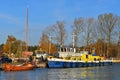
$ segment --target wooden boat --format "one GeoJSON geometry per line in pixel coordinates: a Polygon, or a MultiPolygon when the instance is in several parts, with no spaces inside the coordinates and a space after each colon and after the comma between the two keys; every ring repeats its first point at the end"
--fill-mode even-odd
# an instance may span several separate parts
{"type": "Polygon", "coordinates": [[[26,63],[22,65],[18,65],[6,64],[4,66],[4,70],[7,71],[20,71],[33,70],[35,67],[36,66],[30,63],[26,63]]]}
{"type": "MultiPolygon", "coordinates": [[[[20,71],[31,70],[35,68],[35,65],[31,63],[26,63],[22,65],[18,65],[6,64],[4,66],[4,70],[7,71],[20,71]]],[[[27,14],[26,19],[27,17],[26,22],[26,53],[28,50],[28,7],[26,13],[27,11],[27,14]]]]}

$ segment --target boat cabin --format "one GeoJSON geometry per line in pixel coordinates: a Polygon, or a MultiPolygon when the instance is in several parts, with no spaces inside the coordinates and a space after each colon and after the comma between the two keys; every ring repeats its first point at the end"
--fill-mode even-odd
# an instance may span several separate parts
{"type": "Polygon", "coordinates": [[[42,58],[45,59],[47,58],[47,55],[45,51],[43,50],[35,50],[37,60],[38,59],[42,58]]]}
{"type": "Polygon", "coordinates": [[[81,60],[84,61],[97,61],[104,60],[104,58],[96,55],[95,56],[91,54],[82,54],[81,56],[81,60]]]}
{"type": "Polygon", "coordinates": [[[59,47],[61,48],[57,48],[59,49],[57,50],[59,54],[59,57],[65,57],[76,56],[80,56],[81,54],[82,53],[78,52],[78,49],[69,47],[59,47]]]}

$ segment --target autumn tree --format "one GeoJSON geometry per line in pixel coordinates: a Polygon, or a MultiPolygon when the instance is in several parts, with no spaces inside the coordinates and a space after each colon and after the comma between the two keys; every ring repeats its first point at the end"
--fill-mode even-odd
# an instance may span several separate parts
{"type": "Polygon", "coordinates": [[[101,28],[105,36],[107,36],[108,45],[107,48],[107,57],[108,55],[110,46],[112,34],[114,29],[116,25],[117,20],[117,16],[110,13],[108,14],[102,14],[98,16],[98,23],[100,27],[100,30],[101,28]]]}
{"type": "Polygon", "coordinates": [[[0,47],[0,51],[3,51],[3,48],[4,44],[1,44],[0,47]]]}
{"type": "Polygon", "coordinates": [[[16,42],[16,38],[10,35],[10,37],[9,35],[5,45],[4,46],[4,52],[9,53],[10,55],[11,51],[11,45],[15,40],[16,42]]]}
{"type": "Polygon", "coordinates": [[[55,43],[53,44],[57,43],[56,38],[57,34],[56,36],[56,30],[55,32],[56,28],[56,25],[55,24],[47,27],[46,27],[44,31],[42,32],[48,36],[49,41],[55,43]]]}
{"type": "Polygon", "coordinates": [[[106,53],[107,45],[104,41],[103,39],[98,39],[97,41],[93,43],[93,45],[95,49],[97,54],[100,55],[105,56],[104,52],[105,53],[106,53]]]}
{"type": "MultiPolygon", "coordinates": [[[[43,32],[42,38],[40,39],[44,38],[46,38],[47,41],[41,43],[46,43],[48,47],[47,53],[55,53],[56,51],[55,43],[56,41],[56,34],[55,30],[56,26],[55,25],[51,25],[51,26],[46,27],[44,31],[43,32]],[[45,36],[46,36],[47,37],[45,37],[45,36]]],[[[45,39],[43,39],[43,40],[44,40],[45,39]]]]}
{"type": "Polygon", "coordinates": [[[72,29],[72,33],[75,35],[73,35],[74,39],[74,46],[77,47],[79,43],[79,39],[80,33],[84,32],[83,31],[84,23],[84,19],[82,18],[77,18],[79,19],[75,19],[72,26],[71,25],[72,29]]]}
{"type": "Polygon", "coordinates": [[[11,45],[11,53],[14,53],[17,57],[21,57],[21,53],[26,50],[25,46],[25,42],[20,40],[18,40],[14,41],[11,45]]]}
{"type": "Polygon", "coordinates": [[[25,42],[20,40],[18,40],[13,36],[9,35],[11,36],[8,36],[8,38],[6,42],[6,44],[4,44],[3,48],[4,52],[8,53],[10,55],[12,53],[14,53],[16,55],[22,54],[20,53],[25,50],[25,42]]]}
{"type": "Polygon", "coordinates": [[[56,49],[55,45],[51,42],[50,43],[49,38],[43,31],[42,36],[40,42],[40,44],[39,45],[41,50],[45,50],[47,54],[48,53],[56,53],[56,49]]]}
{"type": "Polygon", "coordinates": [[[32,51],[33,52],[38,49],[38,46],[36,46],[38,45],[34,46],[30,45],[32,46],[28,46],[28,51],[32,51]]]}

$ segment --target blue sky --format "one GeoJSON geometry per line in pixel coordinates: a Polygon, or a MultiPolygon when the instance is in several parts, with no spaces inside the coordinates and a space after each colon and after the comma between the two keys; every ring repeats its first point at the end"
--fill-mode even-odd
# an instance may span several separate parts
{"type": "Polygon", "coordinates": [[[75,18],[83,17],[87,18],[88,17],[92,17],[97,18],[98,15],[106,13],[112,13],[118,15],[120,14],[120,0],[0,0],[0,44],[3,43],[5,43],[8,35],[12,35],[21,40],[25,40],[25,33],[26,15],[26,8],[28,5],[29,13],[29,44],[32,45],[38,45],[41,35],[42,31],[47,27],[56,23],[56,21],[65,21],[65,22],[67,25],[66,29],[68,29],[69,31],[70,26],[75,18]]]}

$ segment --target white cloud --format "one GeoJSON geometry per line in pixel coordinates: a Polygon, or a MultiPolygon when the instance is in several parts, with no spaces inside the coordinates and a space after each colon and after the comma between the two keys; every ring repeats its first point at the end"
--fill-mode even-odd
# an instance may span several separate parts
{"type": "Polygon", "coordinates": [[[17,18],[6,14],[0,13],[0,19],[3,20],[7,21],[9,23],[13,23],[17,24],[20,23],[18,24],[23,23],[17,18]]]}

